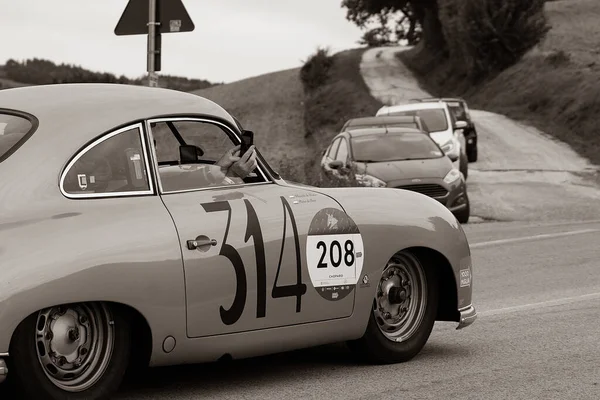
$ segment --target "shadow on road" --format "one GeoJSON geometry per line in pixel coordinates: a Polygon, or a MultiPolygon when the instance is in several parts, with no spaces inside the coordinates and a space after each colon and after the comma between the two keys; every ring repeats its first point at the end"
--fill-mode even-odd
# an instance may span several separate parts
{"type": "MultiPolygon", "coordinates": [[[[115,398],[123,400],[128,399],[153,399],[188,398],[192,395],[200,395],[217,397],[243,393],[267,385],[275,388],[280,384],[292,383],[300,381],[307,382],[332,379],[341,374],[348,379],[354,376],[356,380],[362,374],[374,368],[397,369],[400,374],[403,369],[418,368],[420,364],[429,364],[435,359],[449,361],[458,358],[468,357],[469,352],[468,347],[429,343],[418,356],[409,363],[384,366],[374,366],[358,360],[344,344],[335,344],[248,359],[203,364],[150,368],[137,378],[125,381],[115,398]]],[[[8,386],[0,387],[0,399],[17,400],[8,386]]]]}

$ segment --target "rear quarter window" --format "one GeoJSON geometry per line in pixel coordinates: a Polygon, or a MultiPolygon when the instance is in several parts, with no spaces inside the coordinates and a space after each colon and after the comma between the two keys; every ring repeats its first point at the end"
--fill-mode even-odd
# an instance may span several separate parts
{"type": "Polygon", "coordinates": [[[0,110],[0,162],[4,161],[20,147],[31,135],[37,126],[37,122],[34,118],[19,114],[0,110]]]}

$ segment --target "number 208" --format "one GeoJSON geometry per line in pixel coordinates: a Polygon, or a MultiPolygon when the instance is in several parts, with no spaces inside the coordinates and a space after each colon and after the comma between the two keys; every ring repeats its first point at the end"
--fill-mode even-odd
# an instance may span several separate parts
{"type": "MultiPolygon", "coordinates": [[[[354,242],[349,239],[345,241],[343,250],[339,240],[334,240],[330,243],[329,250],[329,258],[331,265],[335,268],[339,267],[343,260],[346,266],[350,266],[354,265],[355,258],[354,251],[354,242]]],[[[318,241],[316,248],[322,250],[321,258],[316,268],[327,268],[328,264],[324,261],[328,251],[327,244],[323,241],[318,241]]]]}

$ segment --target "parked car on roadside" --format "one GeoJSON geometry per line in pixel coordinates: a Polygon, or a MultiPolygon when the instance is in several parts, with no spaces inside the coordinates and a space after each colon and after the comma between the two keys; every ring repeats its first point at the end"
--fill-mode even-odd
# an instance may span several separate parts
{"type": "MultiPolygon", "coordinates": [[[[113,398],[127,371],[139,366],[166,366],[245,358],[345,341],[356,355],[375,363],[407,362],[417,355],[427,342],[436,321],[454,321],[459,330],[472,324],[478,316],[472,302],[472,261],[468,238],[452,213],[438,201],[410,191],[371,187],[322,188],[289,182],[272,169],[258,150],[257,163],[249,175],[225,174],[218,160],[253,136],[222,107],[206,98],[179,91],[121,84],[57,84],[0,90],[0,384],[7,379],[16,393],[10,399],[93,400],[113,398]]],[[[420,159],[401,165],[423,176],[423,186],[454,202],[463,179],[425,134],[415,130],[399,146],[420,159]]],[[[354,151],[360,158],[383,157],[366,137],[354,151]]],[[[394,133],[382,137],[382,144],[398,142],[394,133]]],[[[364,183],[369,177],[376,163],[363,172],[364,183]]],[[[394,157],[407,155],[394,148],[394,157]]]]}
{"type": "Polygon", "coordinates": [[[422,99],[413,99],[413,101],[423,102],[442,101],[446,102],[456,121],[463,121],[467,122],[467,127],[462,130],[466,140],[466,151],[469,162],[476,162],[478,158],[478,137],[475,123],[470,114],[470,111],[467,102],[461,98],[424,98],[422,99]]]}
{"type": "Polygon", "coordinates": [[[402,189],[418,192],[435,199],[447,207],[461,223],[467,223],[470,215],[470,205],[465,181],[462,174],[454,167],[451,160],[428,134],[413,128],[397,127],[366,127],[344,131],[333,138],[321,161],[322,172],[336,179],[346,180],[355,179],[357,185],[371,187],[384,187],[402,189]]]}
{"type": "Polygon", "coordinates": [[[417,116],[421,118],[427,126],[429,135],[442,149],[449,157],[453,157],[455,165],[464,176],[466,181],[468,177],[468,159],[466,153],[466,141],[462,131],[468,124],[464,121],[455,121],[446,103],[444,102],[414,102],[410,103],[388,106],[384,106],[378,110],[376,116],[417,116]]]}
{"type": "Polygon", "coordinates": [[[426,132],[428,131],[427,125],[425,123],[419,116],[386,116],[374,117],[370,116],[368,117],[354,118],[347,121],[342,128],[340,132],[352,129],[360,128],[364,127],[401,126],[413,128],[426,132]]]}

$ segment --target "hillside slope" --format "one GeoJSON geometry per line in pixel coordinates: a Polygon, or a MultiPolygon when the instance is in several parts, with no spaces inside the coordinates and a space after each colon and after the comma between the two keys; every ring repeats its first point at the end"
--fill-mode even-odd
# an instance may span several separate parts
{"type": "Polygon", "coordinates": [[[192,92],[216,102],[236,117],[246,129],[254,131],[255,135],[255,142],[269,163],[276,169],[289,168],[307,157],[307,150],[304,138],[304,95],[302,85],[299,78],[299,69],[297,68],[267,74],[192,92]]]}

